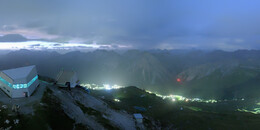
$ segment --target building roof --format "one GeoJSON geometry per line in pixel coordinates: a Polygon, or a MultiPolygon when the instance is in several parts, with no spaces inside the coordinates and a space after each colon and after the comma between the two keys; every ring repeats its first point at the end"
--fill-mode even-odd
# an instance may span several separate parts
{"type": "Polygon", "coordinates": [[[139,119],[143,119],[143,117],[140,113],[136,113],[132,115],[134,115],[134,118],[139,119]]]}
{"type": "Polygon", "coordinates": [[[33,66],[29,66],[17,68],[12,69],[4,70],[2,72],[12,79],[14,80],[18,79],[25,78],[28,76],[35,66],[36,65],[31,65],[33,66]]]}
{"type": "Polygon", "coordinates": [[[66,71],[62,70],[59,74],[57,78],[57,83],[60,84],[65,84],[67,82],[71,81],[71,78],[77,73],[73,71],[66,71]]]}

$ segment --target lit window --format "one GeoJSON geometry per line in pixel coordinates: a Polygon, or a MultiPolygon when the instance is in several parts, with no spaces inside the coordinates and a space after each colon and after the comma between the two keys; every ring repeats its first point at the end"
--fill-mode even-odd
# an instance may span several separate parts
{"type": "Polygon", "coordinates": [[[0,81],[7,85],[8,86],[14,88],[14,89],[27,88],[31,85],[38,79],[38,75],[36,75],[33,79],[26,84],[15,84],[13,85],[4,79],[0,77],[0,81]]]}

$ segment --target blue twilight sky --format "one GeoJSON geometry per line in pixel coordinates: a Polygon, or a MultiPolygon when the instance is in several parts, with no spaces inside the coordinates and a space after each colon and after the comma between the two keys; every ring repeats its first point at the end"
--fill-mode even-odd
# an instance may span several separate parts
{"type": "Polygon", "coordinates": [[[92,49],[102,48],[107,49],[111,48],[116,49],[124,48],[125,49],[219,49],[226,50],[249,49],[260,49],[260,0],[0,0],[0,49],[17,49],[21,48],[34,49],[72,48],[73,49],[81,48],[92,49]],[[13,35],[6,38],[8,34],[19,34],[26,38],[19,41],[18,35],[13,35]]]}

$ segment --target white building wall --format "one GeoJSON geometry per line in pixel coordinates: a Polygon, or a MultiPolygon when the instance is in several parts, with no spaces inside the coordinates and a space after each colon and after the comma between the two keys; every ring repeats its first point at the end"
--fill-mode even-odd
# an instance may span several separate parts
{"type": "Polygon", "coordinates": [[[4,73],[2,72],[0,72],[0,77],[1,77],[10,83],[13,84],[13,80],[4,73]]]}
{"type": "Polygon", "coordinates": [[[75,88],[78,84],[76,83],[78,79],[76,74],[75,73],[73,77],[72,77],[70,82],[71,88],[75,88]]]}
{"type": "Polygon", "coordinates": [[[38,85],[39,87],[39,80],[37,79],[28,89],[28,96],[31,96],[37,87],[38,85]]]}
{"type": "Polygon", "coordinates": [[[35,90],[39,84],[39,80],[36,80],[31,86],[27,88],[17,89],[13,89],[12,92],[12,96],[10,97],[15,98],[25,97],[25,95],[26,97],[25,92],[27,92],[27,95],[28,97],[32,95],[32,94],[35,90]]]}
{"type": "Polygon", "coordinates": [[[16,98],[25,97],[25,94],[23,93],[27,92],[28,94],[28,89],[26,88],[23,88],[19,89],[13,89],[12,94],[12,98],[16,98]]]}
{"type": "Polygon", "coordinates": [[[26,78],[27,82],[31,81],[31,79],[33,79],[37,74],[37,72],[36,67],[34,67],[31,72],[30,72],[26,78]]]}
{"type": "Polygon", "coordinates": [[[2,90],[3,91],[10,97],[12,97],[12,91],[13,89],[0,81],[0,87],[2,90]]]}
{"type": "MultiPolygon", "coordinates": [[[[10,97],[12,97],[12,91],[13,89],[4,83],[0,81],[0,88],[10,97]]],[[[2,72],[0,72],[0,77],[4,79],[10,83],[13,83],[12,79],[7,76],[2,72]]]]}
{"type": "MultiPolygon", "coordinates": [[[[25,92],[27,92],[27,95],[30,96],[31,96],[31,95],[35,90],[39,84],[39,80],[37,79],[30,87],[26,88],[15,89],[11,87],[8,86],[0,81],[0,87],[6,94],[12,98],[26,97],[25,96],[25,92]]],[[[37,71],[35,67],[33,69],[27,77],[19,79],[14,80],[14,81],[5,74],[6,73],[0,72],[0,76],[7,81],[12,84],[27,84],[37,75],[37,71]]]]}

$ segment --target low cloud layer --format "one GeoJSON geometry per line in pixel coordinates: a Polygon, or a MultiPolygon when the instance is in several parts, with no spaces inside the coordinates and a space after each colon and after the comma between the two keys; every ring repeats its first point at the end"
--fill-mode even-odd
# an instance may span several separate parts
{"type": "Polygon", "coordinates": [[[138,0],[121,1],[117,0],[109,1],[104,0],[98,1],[75,0],[71,1],[55,0],[28,0],[24,1],[18,0],[2,0],[0,3],[0,35],[15,34],[19,34],[23,36],[27,39],[41,39],[44,41],[59,43],[66,43],[95,44],[99,45],[103,48],[107,48],[106,44],[112,46],[118,45],[125,46],[131,46],[132,48],[143,49],[213,49],[233,50],[240,49],[260,49],[260,7],[260,2],[256,0],[247,1],[241,0],[234,1],[228,0],[216,0],[210,1],[206,0],[194,1],[176,1],[168,0],[162,1],[146,0],[142,1],[138,0]]]}
{"type": "Polygon", "coordinates": [[[22,42],[0,42],[0,50],[18,50],[22,49],[35,50],[54,50],[58,51],[63,52],[67,50],[76,51],[74,50],[86,51],[90,51],[98,49],[107,49],[111,50],[118,49],[132,49],[128,46],[122,45],[108,45],[110,44],[104,45],[92,44],[74,43],[60,43],[44,41],[26,41],[22,42]]]}

